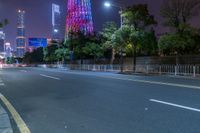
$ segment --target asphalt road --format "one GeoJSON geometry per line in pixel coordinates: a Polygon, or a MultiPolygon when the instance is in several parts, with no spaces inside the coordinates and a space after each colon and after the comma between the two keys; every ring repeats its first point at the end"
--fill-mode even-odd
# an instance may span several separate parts
{"type": "Polygon", "coordinates": [[[0,93],[6,97],[14,107],[28,126],[32,133],[200,133],[200,80],[178,78],[159,76],[129,76],[107,73],[81,72],[70,72],[52,69],[28,68],[9,68],[0,71],[0,77],[5,85],[0,86],[0,93]]]}

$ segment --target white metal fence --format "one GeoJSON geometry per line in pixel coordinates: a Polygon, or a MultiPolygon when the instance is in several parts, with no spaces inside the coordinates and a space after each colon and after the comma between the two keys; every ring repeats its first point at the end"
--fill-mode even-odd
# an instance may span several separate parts
{"type": "MultiPolygon", "coordinates": [[[[137,73],[154,74],[164,74],[173,75],[178,76],[176,75],[187,76],[200,77],[200,65],[137,65],[136,68],[135,72],[137,73]]],[[[39,67],[58,68],[68,70],[89,71],[108,72],[121,72],[121,65],[38,65],[39,67]]],[[[133,72],[133,66],[129,65],[124,65],[123,68],[123,72],[133,72]]]]}

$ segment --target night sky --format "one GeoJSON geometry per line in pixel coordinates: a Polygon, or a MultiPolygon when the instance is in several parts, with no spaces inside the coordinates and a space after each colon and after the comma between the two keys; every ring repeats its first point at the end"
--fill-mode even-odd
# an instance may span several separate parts
{"type": "MultiPolygon", "coordinates": [[[[15,44],[16,32],[16,28],[17,10],[20,9],[24,9],[26,12],[26,37],[46,37],[50,38],[51,36],[51,4],[54,3],[58,4],[61,6],[62,14],[62,20],[65,24],[66,9],[67,5],[67,0],[0,0],[0,19],[7,18],[9,19],[10,23],[9,25],[4,28],[4,30],[6,34],[6,41],[8,41],[12,43],[12,45],[15,44]]],[[[116,21],[119,25],[119,18],[118,9],[114,8],[115,7],[108,9],[104,7],[103,6],[103,0],[92,0],[93,7],[93,15],[94,25],[95,31],[100,31],[102,28],[103,23],[107,21],[116,21]]],[[[156,29],[157,29],[157,33],[160,33],[165,32],[166,29],[161,26],[162,20],[162,19],[159,15],[159,9],[162,2],[162,0],[121,0],[121,3],[125,6],[137,3],[146,3],[149,5],[149,9],[152,15],[153,14],[154,14],[156,19],[159,23],[159,24],[156,29]]],[[[192,22],[194,26],[198,26],[200,22],[200,17],[196,17],[192,22]]],[[[114,1],[116,2],[118,0],[111,0],[109,1],[114,1]]]]}

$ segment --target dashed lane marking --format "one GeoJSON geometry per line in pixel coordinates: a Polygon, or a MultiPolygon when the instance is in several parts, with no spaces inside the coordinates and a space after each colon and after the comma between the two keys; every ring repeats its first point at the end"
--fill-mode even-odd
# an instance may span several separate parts
{"type": "Polygon", "coordinates": [[[28,72],[25,70],[19,70],[22,72],[28,72]]]}
{"type": "Polygon", "coordinates": [[[200,109],[190,107],[181,105],[168,102],[158,100],[154,99],[150,99],[149,101],[162,104],[175,107],[180,108],[187,110],[198,112],[200,112],[200,109]]]}
{"type": "Polygon", "coordinates": [[[41,74],[40,75],[40,76],[52,79],[59,80],[61,79],[59,78],[47,75],[41,74]]]}
{"type": "Polygon", "coordinates": [[[200,87],[198,86],[188,85],[173,83],[161,82],[155,81],[141,80],[133,79],[119,78],[108,76],[109,77],[103,76],[98,76],[100,77],[109,78],[121,80],[130,81],[144,83],[152,84],[159,85],[171,86],[176,87],[186,88],[195,89],[199,89],[200,91],[200,87]]]}

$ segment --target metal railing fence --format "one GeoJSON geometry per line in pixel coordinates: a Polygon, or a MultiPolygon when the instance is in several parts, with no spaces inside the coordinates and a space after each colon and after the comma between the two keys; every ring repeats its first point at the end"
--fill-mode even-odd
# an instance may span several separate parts
{"type": "MultiPolygon", "coordinates": [[[[200,65],[136,65],[135,71],[136,73],[155,74],[165,74],[179,76],[177,75],[186,76],[191,76],[195,77],[200,76],[200,65]]],[[[58,64],[60,65],[36,65],[39,67],[58,68],[68,70],[88,71],[107,72],[121,72],[121,65],[89,65],[91,64],[85,65],[87,64],[81,65],[62,65],[58,64]]],[[[133,72],[133,66],[131,65],[124,65],[123,68],[123,72],[129,72],[129,73],[133,72]]]]}

